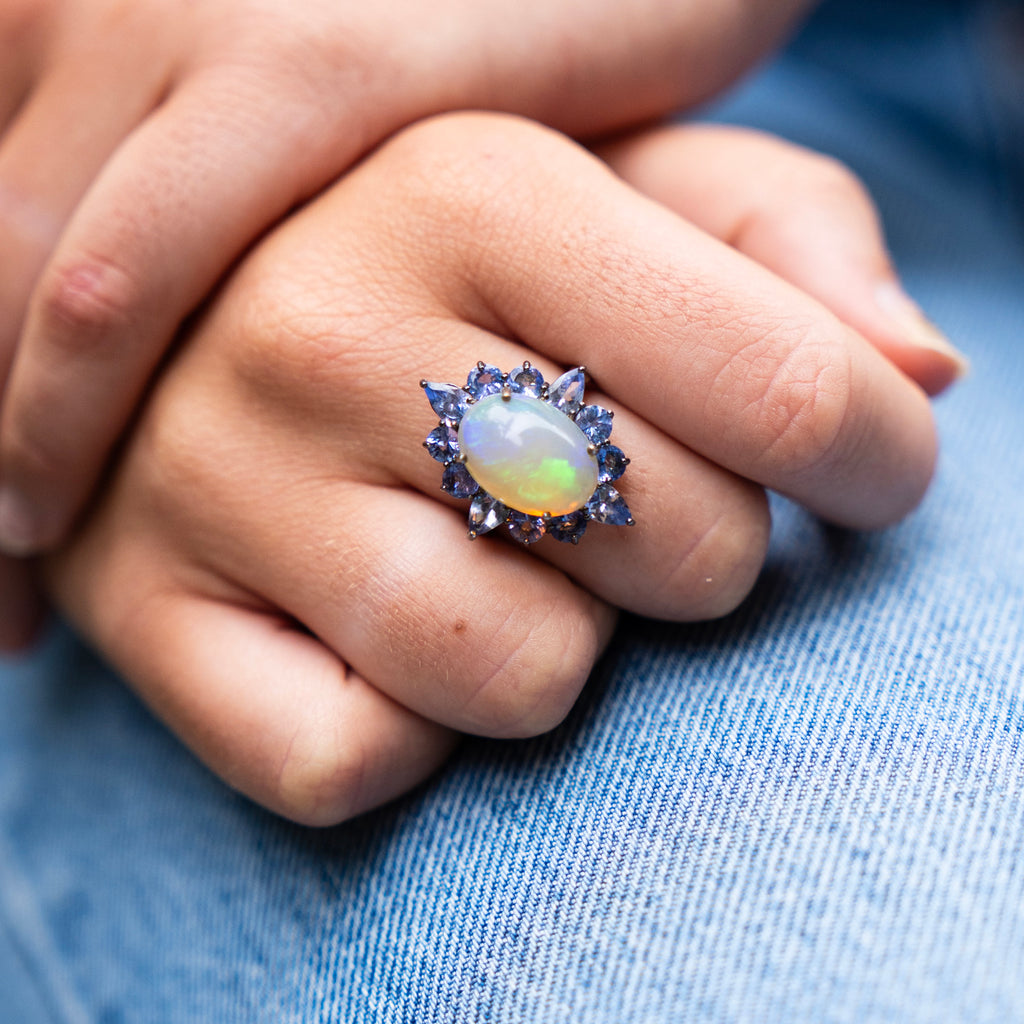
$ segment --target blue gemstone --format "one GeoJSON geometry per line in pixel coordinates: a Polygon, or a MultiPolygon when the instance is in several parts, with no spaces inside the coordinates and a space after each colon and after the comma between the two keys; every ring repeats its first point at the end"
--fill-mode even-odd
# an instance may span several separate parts
{"type": "Polygon", "coordinates": [[[628,507],[616,489],[609,484],[600,484],[586,508],[590,517],[596,521],[610,525],[633,525],[634,521],[628,507]]]}
{"type": "Polygon", "coordinates": [[[583,368],[579,367],[563,374],[550,386],[547,401],[567,415],[574,416],[582,406],[585,380],[583,368]]]}
{"type": "Polygon", "coordinates": [[[457,498],[463,499],[472,497],[480,488],[464,465],[458,462],[452,462],[446,466],[442,481],[442,489],[457,498]]]}
{"type": "Polygon", "coordinates": [[[424,443],[430,455],[439,462],[446,463],[459,454],[458,435],[457,430],[448,423],[442,423],[429,434],[424,443]]]}
{"type": "Polygon", "coordinates": [[[501,370],[493,365],[485,364],[480,364],[469,373],[465,390],[478,400],[491,394],[499,392],[503,385],[503,375],[501,370]]]}
{"type": "Polygon", "coordinates": [[[540,397],[544,383],[543,377],[540,371],[533,367],[525,365],[518,370],[511,372],[509,384],[513,392],[529,394],[533,397],[540,397]]]}
{"type": "Polygon", "coordinates": [[[468,520],[472,536],[479,536],[492,530],[506,522],[510,514],[510,510],[499,501],[484,492],[479,492],[473,499],[470,509],[468,520]]]}
{"type": "Polygon", "coordinates": [[[540,517],[514,511],[509,514],[508,525],[509,531],[514,539],[525,545],[529,545],[535,543],[541,539],[546,531],[544,520],[540,517]]]}
{"type": "Polygon", "coordinates": [[[616,480],[622,475],[630,461],[619,448],[613,445],[606,445],[600,448],[596,456],[599,470],[599,482],[603,484],[616,480]]]}
{"type": "Polygon", "coordinates": [[[583,509],[579,511],[549,520],[547,524],[547,533],[559,541],[577,544],[586,530],[588,518],[583,509]]]}
{"type": "Polygon", "coordinates": [[[421,384],[432,407],[439,417],[457,425],[466,409],[469,396],[465,390],[454,385],[428,382],[424,381],[421,384]]]}
{"type": "Polygon", "coordinates": [[[600,445],[607,441],[612,431],[612,421],[613,413],[605,408],[595,405],[589,405],[580,409],[575,418],[576,423],[592,443],[600,445]]]}

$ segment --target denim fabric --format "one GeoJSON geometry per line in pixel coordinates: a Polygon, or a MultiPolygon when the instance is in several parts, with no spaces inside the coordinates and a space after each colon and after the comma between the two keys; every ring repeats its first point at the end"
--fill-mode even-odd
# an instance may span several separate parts
{"type": "Polygon", "coordinates": [[[858,170],[878,199],[908,287],[973,360],[973,375],[936,404],[944,444],[937,481],[922,509],[896,529],[872,536],[834,531],[780,500],[769,562],[751,598],[727,620],[684,628],[629,619],[566,724],[534,742],[468,741],[443,773],[403,800],[343,827],[317,832],[287,825],[232,794],[197,764],[75,639],[57,629],[37,656],[0,666],[0,1021],[207,1024],[308,1022],[718,1024],[1005,1022],[1024,1020],[1024,234],[1024,36],[1018,4],[855,0],[827,5],[781,59],[740,88],[715,115],[761,126],[838,155],[858,170]]]}

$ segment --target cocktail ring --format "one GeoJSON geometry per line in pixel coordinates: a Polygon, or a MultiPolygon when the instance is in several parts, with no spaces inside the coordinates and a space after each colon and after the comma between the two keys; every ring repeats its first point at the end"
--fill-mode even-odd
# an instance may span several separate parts
{"type": "Polygon", "coordinates": [[[441,489],[459,499],[471,499],[468,522],[470,540],[505,524],[516,541],[531,545],[546,534],[564,542],[578,543],[591,521],[615,525],[635,525],[630,510],[612,483],[621,477],[629,461],[620,449],[609,443],[613,413],[599,405],[584,405],[585,368],[571,369],[549,385],[536,368],[527,361],[509,373],[480,361],[468,375],[466,386],[420,381],[440,422],[423,443],[432,457],[445,466],[441,489]]]}

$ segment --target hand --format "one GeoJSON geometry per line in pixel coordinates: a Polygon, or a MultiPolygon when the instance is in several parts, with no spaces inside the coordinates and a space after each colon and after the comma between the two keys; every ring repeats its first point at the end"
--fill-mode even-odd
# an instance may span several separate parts
{"type": "MultiPolygon", "coordinates": [[[[875,528],[899,518],[918,502],[931,476],[936,440],[924,391],[822,305],[733,249],[632,190],[592,157],[555,134],[516,119],[469,114],[444,117],[408,129],[267,238],[241,265],[163,374],[109,487],[69,547],[48,563],[50,583],[60,604],[194,750],[230,783],[281,814],[312,824],[334,823],[405,791],[442,762],[460,730],[503,737],[532,735],[555,725],[572,704],[612,629],[616,608],[678,621],[721,615],[736,606],[757,578],[770,524],[763,487],[775,487],[838,524],[875,528]],[[480,358],[508,369],[530,358],[549,378],[561,368],[585,362],[599,385],[587,398],[615,410],[615,440],[634,458],[621,487],[638,523],[632,529],[593,525],[578,548],[546,539],[528,550],[494,537],[466,541],[466,507],[439,493],[440,468],[419,445],[436,420],[417,385],[420,377],[458,381],[480,358]]],[[[679,197],[713,158],[716,138],[694,136],[691,162],[676,169],[679,197]]]]}
{"type": "Polygon", "coordinates": [[[0,21],[0,249],[6,255],[0,282],[0,392],[13,360],[0,429],[0,549],[24,556],[58,541],[90,493],[101,468],[178,326],[252,240],[291,208],[307,199],[388,134],[419,117],[446,109],[478,107],[517,111],[577,134],[604,132],[700,99],[723,85],[778,40],[810,0],[763,0],[738,6],[664,0],[592,0],[584,5],[535,0],[403,0],[382,4],[311,0],[286,5],[274,0],[5,0],[0,21]]]}

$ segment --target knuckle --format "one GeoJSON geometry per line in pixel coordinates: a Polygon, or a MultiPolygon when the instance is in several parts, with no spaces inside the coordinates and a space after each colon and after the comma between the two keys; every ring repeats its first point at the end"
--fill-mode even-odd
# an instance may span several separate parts
{"type": "Polygon", "coordinates": [[[241,392],[284,409],[301,410],[304,417],[321,413],[341,422],[363,422],[377,407],[380,385],[422,347],[421,311],[405,294],[405,282],[396,276],[386,281],[367,268],[334,267],[329,278],[289,247],[285,258],[253,262],[221,308],[215,330],[202,338],[220,347],[241,392]],[[338,392],[346,394],[346,402],[338,404],[338,392]]]}
{"type": "Polygon", "coordinates": [[[190,503],[182,501],[181,495],[209,494],[220,478],[217,468],[222,452],[221,437],[212,421],[195,406],[184,402],[162,401],[158,395],[139,428],[137,439],[132,448],[132,463],[139,489],[160,506],[164,515],[190,503]]]}
{"type": "Polygon", "coordinates": [[[814,470],[831,457],[844,437],[851,397],[852,370],[849,350],[844,345],[816,328],[810,328],[780,355],[775,345],[761,351],[752,366],[756,395],[748,409],[750,436],[760,440],[759,465],[775,478],[794,479],[814,470]]]}
{"type": "Polygon", "coordinates": [[[773,240],[776,249],[780,245],[800,247],[805,245],[809,225],[819,225],[821,216],[833,218],[841,215],[841,223],[849,223],[852,214],[866,222],[877,221],[874,202],[866,187],[852,170],[833,157],[797,150],[797,157],[770,165],[766,175],[770,180],[758,203],[747,218],[741,221],[732,242],[742,248],[752,243],[764,244],[764,235],[773,240]]]}
{"type": "Polygon", "coordinates": [[[122,334],[136,318],[141,304],[142,290],[137,278],[118,263],[104,257],[93,256],[84,259],[62,262],[46,273],[39,286],[37,306],[43,328],[50,342],[70,354],[102,354],[103,346],[122,334]]]}
{"type": "Polygon", "coordinates": [[[823,196],[840,204],[855,200],[859,202],[870,202],[869,194],[866,187],[858,176],[848,167],[838,159],[827,155],[815,153],[806,154],[800,169],[794,176],[794,185],[797,192],[804,194],[809,192],[823,196]]]}
{"type": "Polygon", "coordinates": [[[236,491],[237,478],[224,470],[237,457],[230,454],[230,435],[224,430],[231,414],[220,415],[230,398],[221,391],[206,389],[200,386],[181,388],[177,379],[167,377],[151,396],[125,453],[126,468],[131,477],[133,489],[161,521],[178,523],[199,533],[198,523],[216,524],[224,515],[236,491]]]}
{"type": "Polygon", "coordinates": [[[771,525],[766,495],[761,488],[740,481],[742,492],[737,499],[721,506],[710,522],[699,528],[696,539],[677,561],[670,561],[660,580],[653,574],[645,583],[649,597],[653,596],[657,608],[678,607],[681,600],[685,603],[687,620],[701,620],[719,618],[732,612],[750,592],[764,563],[768,548],[771,525]]]}
{"type": "Polygon", "coordinates": [[[398,164],[401,173],[394,176],[407,209],[419,213],[420,221],[432,234],[439,230],[445,235],[462,228],[491,232],[505,224],[522,226],[519,204],[531,181],[545,181],[545,156],[561,157],[561,147],[552,150],[549,131],[512,115],[483,116],[472,112],[458,112],[434,116],[405,129],[390,145],[388,158],[398,164]]]}
{"type": "Polygon", "coordinates": [[[323,287],[325,282],[298,278],[269,280],[261,272],[250,285],[237,313],[220,339],[231,348],[230,362],[241,386],[261,396],[294,394],[296,390],[311,402],[319,393],[329,402],[338,388],[360,378],[360,367],[367,360],[367,338],[377,330],[380,313],[362,308],[360,299],[352,298],[342,310],[335,289],[323,287]]]}
{"type": "Polygon", "coordinates": [[[19,300],[27,299],[37,263],[57,240],[61,227],[60,220],[18,182],[0,170],[0,234],[8,254],[19,253],[19,259],[11,261],[12,267],[16,261],[24,268],[19,276],[24,283],[21,287],[25,293],[18,296],[19,300]]]}
{"type": "Polygon", "coordinates": [[[491,636],[488,645],[490,660],[462,708],[467,731],[502,738],[518,738],[534,736],[554,728],[568,713],[583,686],[596,658],[596,642],[588,624],[558,608],[524,625],[521,613],[510,616],[505,627],[491,636]]]}
{"type": "Polygon", "coordinates": [[[267,803],[284,817],[303,825],[319,827],[335,824],[359,812],[369,760],[362,747],[353,741],[352,736],[338,737],[331,731],[302,730],[288,745],[272,778],[267,803]]]}

